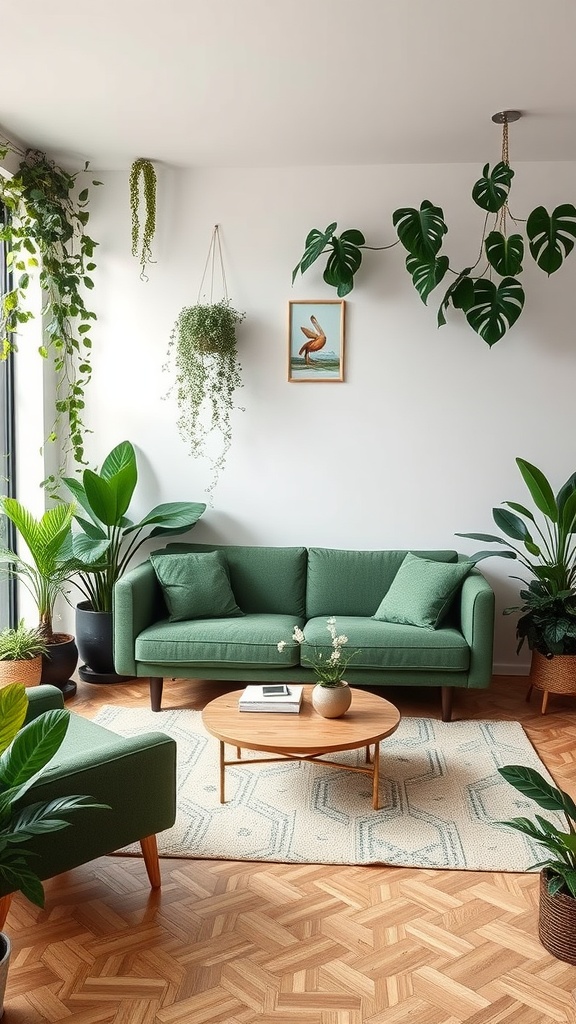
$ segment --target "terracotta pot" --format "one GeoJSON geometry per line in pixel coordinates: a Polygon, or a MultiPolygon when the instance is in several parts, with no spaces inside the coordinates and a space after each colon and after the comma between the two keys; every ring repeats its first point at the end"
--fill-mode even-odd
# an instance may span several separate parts
{"type": "Polygon", "coordinates": [[[352,692],[347,682],[343,680],[338,685],[332,686],[323,686],[319,683],[314,686],[312,692],[312,704],[316,712],[323,717],[328,718],[336,718],[342,716],[349,709],[352,699],[352,692]]]}
{"type": "Polygon", "coordinates": [[[576,965],[576,899],[567,894],[561,893],[550,895],[548,888],[549,873],[546,868],[540,874],[539,937],[544,947],[558,959],[576,965]]]}
{"type": "Polygon", "coordinates": [[[0,687],[16,682],[23,683],[26,687],[39,685],[42,673],[42,656],[38,655],[36,658],[17,661],[0,660],[0,687]]]}

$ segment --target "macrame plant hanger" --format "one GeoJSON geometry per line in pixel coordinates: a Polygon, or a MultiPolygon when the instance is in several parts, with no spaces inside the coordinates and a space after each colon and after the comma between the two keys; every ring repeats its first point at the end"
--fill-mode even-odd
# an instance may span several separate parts
{"type": "Polygon", "coordinates": [[[229,303],[226,278],[220,239],[219,228],[218,223],[214,227],[202,278],[200,284],[197,301],[200,305],[207,274],[209,273],[210,277],[210,288],[209,301],[212,306],[213,303],[215,275],[218,268],[219,268],[222,281],[223,298],[225,303],[229,303]]]}

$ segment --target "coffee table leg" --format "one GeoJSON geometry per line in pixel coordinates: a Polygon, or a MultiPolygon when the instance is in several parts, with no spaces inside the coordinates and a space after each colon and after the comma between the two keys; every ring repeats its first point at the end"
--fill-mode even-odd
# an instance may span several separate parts
{"type": "Polygon", "coordinates": [[[220,782],[220,804],[225,802],[225,743],[219,740],[219,760],[220,782]]]}
{"type": "Polygon", "coordinates": [[[370,747],[368,744],[365,749],[365,763],[368,764],[371,762],[370,747]]]}
{"type": "Polygon", "coordinates": [[[373,771],[373,809],[379,809],[379,759],[380,742],[376,741],[374,748],[373,771]]]}

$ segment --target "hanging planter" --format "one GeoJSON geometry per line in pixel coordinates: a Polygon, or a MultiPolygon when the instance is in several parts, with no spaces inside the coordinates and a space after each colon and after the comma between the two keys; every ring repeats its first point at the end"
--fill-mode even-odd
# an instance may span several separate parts
{"type": "Polygon", "coordinates": [[[196,457],[209,456],[212,467],[212,480],[207,489],[208,493],[213,491],[223,470],[232,441],[232,427],[231,414],[234,408],[234,393],[242,386],[241,369],[237,351],[236,328],[246,315],[232,307],[228,296],[218,229],[217,224],[214,229],[196,305],[181,309],[171,333],[166,370],[173,360],[175,380],[167,396],[175,392],[179,413],[177,424],[180,435],[189,445],[190,454],[196,457]],[[213,302],[214,278],[217,262],[221,273],[224,298],[213,302]],[[204,281],[210,266],[211,272],[209,301],[202,302],[204,281]],[[209,454],[209,444],[215,434],[216,454],[209,454]]]}
{"type": "Polygon", "coordinates": [[[156,207],[157,179],[154,167],[149,159],[139,158],[132,163],[129,180],[130,192],[132,255],[138,258],[140,265],[140,279],[147,281],[146,266],[152,262],[152,245],[156,228],[156,207]],[[144,224],[140,220],[140,212],[142,201],[144,205],[144,224]]]}

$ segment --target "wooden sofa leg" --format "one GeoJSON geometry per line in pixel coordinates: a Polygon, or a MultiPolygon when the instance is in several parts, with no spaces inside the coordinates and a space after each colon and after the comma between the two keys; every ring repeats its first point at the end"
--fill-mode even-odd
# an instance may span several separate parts
{"type": "Polygon", "coordinates": [[[13,896],[13,894],[10,894],[0,897],[0,930],[4,929],[4,926],[9,910],[13,896]]]}
{"type": "Polygon", "coordinates": [[[151,835],[140,840],[140,845],[148,877],[152,888],[156,889],[161,887],[161,878],[157,844],[156,835],[151,835]]]}
{"type": "Polygon", "coordinates": [[[443,686],[441,689],[442,721],[447,722],[452,721],[452,711],[453,687],[443,686]]]}
{"type": "Polygon", "coordinates": [[[163,678],[159,677],[150,677],[149,683],[151,710],[158,713],[161,709],[161,704],[163,688],[163,678]]]}

